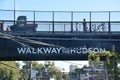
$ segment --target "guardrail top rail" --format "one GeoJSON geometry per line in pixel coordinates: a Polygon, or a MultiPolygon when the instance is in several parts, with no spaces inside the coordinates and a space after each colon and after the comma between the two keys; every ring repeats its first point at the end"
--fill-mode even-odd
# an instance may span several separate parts
{"type": "Polygon", "coordinates": [[[21,31],[28,31],[26,30],[33,31],[41,31],[58,32],[120,32],[120,11],[40,11],[22,10],[0,10],[0,29],[5,31],[8,30],[12,31],[11,28],[11,27],[16,26],[14,31],[16,30],[21,31]],[[25,19],[21,18],[19,17],[25,17],[25,19]],[[27,26],[27,28],[23,28],[26,26],[27,26]],[[20,28],[16,28],[16,27],[20,26],[18,27],[20,28]],[[35,28],[30,28],[33,27],[35,28]],[[6,14],[8,15],[5,15],[6,14]],[[20,27],[21,26],[23,27],[20,27]]]}

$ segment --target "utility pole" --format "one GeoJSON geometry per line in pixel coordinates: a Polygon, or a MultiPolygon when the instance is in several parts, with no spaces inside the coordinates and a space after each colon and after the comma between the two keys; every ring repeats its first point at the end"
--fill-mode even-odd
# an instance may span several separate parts
{"type": "Polygon", "coordinates": [[[105,71],[105,80],[108,80],[108,75],[107,70],[107,66],[106,64],[105,71]]]}
{"type": "Polygon", "coordinates": [[[32,61],[30,61],[28,74],[28,80],[32,80],[32,61]]]}

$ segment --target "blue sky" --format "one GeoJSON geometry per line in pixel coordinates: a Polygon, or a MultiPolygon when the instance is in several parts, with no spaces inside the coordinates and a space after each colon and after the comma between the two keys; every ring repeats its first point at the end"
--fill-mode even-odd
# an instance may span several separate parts
{"type": "MultiPolygon", "coordinates": [[[[120,0],[5,0],[0,0],[0,9],[7,9],[14,10],[14,1],[15,1],[16,5],[16,10],[29,10],[46,11],[120,11],[120,0]]],[[[92,19],[96,20],[97,19],[104,21],[103,20],[109,21],[107,20],[109,19],[108,16],[109,16],[108,13],[105,13],[101,18],[101,15],[97,14],[93,14],[92,19]],[[103,17],[104,16],[106,17],[103,17]]],[[[113,17],[111,17],[114,21],[119,20],[120,20],[120,16],[116,16],[116,15],[120,15],[120,12],[116,14],[112,13],[113,17]]],[[[46,18],[44,18],[45,21],[46,19],[47,18],[49,22],[50,19],[51,20],[51,14],[47,15],[43,13],[42,17],[43,16],[46,16],[46,18]],[[49,20],[47,17],[48,17],[50,17],[49,20]]],[[[28,21],[29,20],[30,20],[32,16],[33,19],[33,13],[31,16],[31,12],[30,14],[27,14],[28,21]]],[[[69,20],[67,19],[72,20],[68,18],[71,18],[67,16],[70,14],[66,15],[68,14],[65,15],[66,18],[62,17],[65,18],[62,20],[69,20]]],[[[8,18],[13,19],[13,16],[9,16],[7,15],[5,17],[4,15],[4,18],[8,18]]],[[[86,16],[84,13],[84,16],[82,15],[81,19],[82,21],[85,16],[86,16]]],[[[16,13],[17,16],[22,14],[20,14],[20,13],[16,13]]],[[[36,17],[36,19],[37,21],[37,18],[42,19],[42,20],[44,19],[42,18],[36,17]]],[[[41,14],[38,14],[36,15],[41,17],[41,14]]],[[[10,14],[8,13],[2,13],[4,14],[10,14]]],[[[3,16],[0,18],[1,20],[3,17],[3,16]]],[[[56,18],[61,18],[57,16],[56,18]]],[[[87,20],[89,20],[89,18],[87,17],[87,20]]],[[[77,20],[80,20],[80,19],[77,18],[77,20]]],[[[12,15],[14,14],[9,13],[12,15]]],[[[87,15],[88,16],[90,15],[87,15]]]]}
{"type": "MultiPolygon", "coordinates": [[[[120,0],[15,0],[16,2],[16,9],[25,10],[33,10],[48,11],[120,11],[120,0]]],[[[14,0],[0,0],[0,9],[14,9],[14,0]]]]}
{"type": "MultiPolygon", "coordinates": [[[[16,10],[31,10],[46,11],[120,11],[120,0],[15,0],[16,2],[16,10]]],[[[0,0],[0,9],[5,9],[9,10],[7,9],[13,10],[14,8],[14,0],[0,0]]],[[[69,71],[69,65],[71,65],[62,61],[58,61],[60,62],[55,62],[56,64],[56,66],[63,68],[65,68],[65,71],[69,71]]],[[[73,63],[86,64],[87,64],[87,62],[77,61],[72,61],[73,63]]]]}

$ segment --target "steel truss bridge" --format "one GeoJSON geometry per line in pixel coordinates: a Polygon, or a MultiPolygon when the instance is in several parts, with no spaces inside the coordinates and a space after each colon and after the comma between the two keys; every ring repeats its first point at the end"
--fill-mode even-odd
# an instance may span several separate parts
{"type": "Polygon", "coordinates": [[[0,60],[86,60],[87,56],[90,52],[94,52],[99,53],[103,51],[112,51],[113,48],[115,48],[115,51],[119,53],[120,51],[119,46],[120,48],[120,16],[119,18],[120,12],[118,11],[32,11],[26,10],[28,11],[20,10],[15,10],[17,11],[11,10],[0,10],[0,22],[1,26],[0,37],[0,60]],[[36,25],[37,23],[37,27],[35,31],[28,31],[24,30],[20,31],[11,31],[13,30],[8,31],[6,27],[14,25],[19,21],[17,21],[17,17],[22,15],[23,17],[23,15],[27,17],[27,21],[25,21],[26,23],[36,25]],[[87,19],[84,22],[83,19],[87,19]],[[7,15],[4,14],[8,13],[7,14],[7,15]]]}

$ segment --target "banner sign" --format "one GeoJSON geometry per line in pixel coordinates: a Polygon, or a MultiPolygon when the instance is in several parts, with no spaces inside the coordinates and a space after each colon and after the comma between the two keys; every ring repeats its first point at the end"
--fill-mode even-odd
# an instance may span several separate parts
{"type": "Polygon", "coordinates": [[[113,45],[115,47],[115,51],[119,53],[120,51],[120,40],[106,39],[74,39],[53,39],[55,38],[47,39],[42,38],[40,39],[23,39],[19,38],[13,39],[4,38],[0,38],[0,60],[87,60],[88,54],[91,52],[98,53],[102,53],[104,51],[111,51],[113,49],[113,45]]]}

